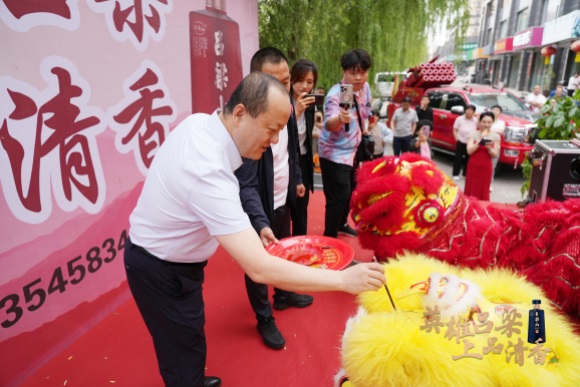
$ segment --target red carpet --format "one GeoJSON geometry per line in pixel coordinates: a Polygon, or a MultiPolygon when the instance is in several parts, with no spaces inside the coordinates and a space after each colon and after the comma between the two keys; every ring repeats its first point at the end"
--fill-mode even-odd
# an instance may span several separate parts
{"type": "MultiPolygon", "coordinates": [[[[332,386],[332,379],[340,364],[339,354],[340,338],[347,318],[355,312],[354,296],[341,293],[318,293],[312,306],[303,310],[290,309],[275,313],[276,321],[286,340],[286,348],[275,352],[263,344],[255,328],[256,321],[246,296],[242,271],[221,248],[210,261],[206,271],[206,280],[204,294],[206,305],[206,329],[208,345],[207,374],[222,377],[224,387],[267,386],[332,386]]],[[[162,386],[150,337],[132,299],[131,299],[26,379],[20,386],[101,386],[108,385],[131,386],[162,386]]],[[[310,234],[322,235],[324,219],[324,195],[317,191],[311,198],[309,221],[310,234]]],[[[373,253],[361,249],[356,238],[339,237],[355,248],[357,261],[370,261],[373,253]]]]}
{"type": "MultiPolygon", "coordinates": [[[[206,281],[204,294],[206,303],[206,327],[208,346],[207,374],[222,377],[224,387],[301,386],[311,387],[332,386],[332,379],[340,364],[339,353],[340,339],[347,318],[355,312],[354,296],[341,293],[315,293],[315,301],[311,307],[301,310],[291,309],[275,313],[277,323],[287,342],[285,349],[278,351],[269,350],[262,342],[255,328],[256,321],[246,296],[242,271],[224,251],[219,249],[206,268],[206,281]]],[[[131,299],[28,377],[21,385],[26,387],[49,386],[162,386],[150,337],[131,297],[131,299]]],[[[309,219],[311,234],[322,235],[324,219],[324,195],[316,191],[311,200],[309,219]]],[[[370,261],[373,253],[361,249],[357,239],[341,237],[355,248],[357,261],[370,261]]],[[[127,291],[126,284],[113,292],[116,298],[127,291]]],[[[37,345],[57,339],[40,337],[37,345]]],[[[12,352],[26,354],[21,348],[13,347],[12,352]]]]}

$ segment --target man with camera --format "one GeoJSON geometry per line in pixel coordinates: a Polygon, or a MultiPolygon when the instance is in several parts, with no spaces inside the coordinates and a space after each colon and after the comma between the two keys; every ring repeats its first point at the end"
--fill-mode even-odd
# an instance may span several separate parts
{"type": "Polygon", "coordinates": [[[341,65],[343,73],[343,79],[329,90],[325,102],[325,115],[324,126],[319,141],[319,153],[324,193],[326,200],[325,223],[324,236],[336,237],[339,233],[349,236],[356,237],[358,233],[347,224],[350,198],[355,185],[355,157],[367,120],[370,115],[371,97],[370,87],[367,82],[369,70],[372,64],[370,55],[364,49],[355,49],[344,54],[341,59],[341,65]]]}

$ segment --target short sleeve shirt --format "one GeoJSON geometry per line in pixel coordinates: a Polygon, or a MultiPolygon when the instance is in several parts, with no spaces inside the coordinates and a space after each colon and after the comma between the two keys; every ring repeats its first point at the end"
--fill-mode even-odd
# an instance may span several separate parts
{"type": "MultiPolygon", "coordinates": [[[[545,104],[547,100],[545,96],[541,94],[536,95],[532,93],[531,93],[526,96],[526,102],[530,103],[531,102],[540,103],[541,105],[545,104]]],[[[534,110],[536,111],[540,110],[538,108],[534,107],[534,110]]]]}
{"type": "MultiPolygon", "coordinates": [[[[320,136],[318,144],[319,156],[337,163],[353,166],[356,151],[361,139],[361,132],[357,116],[357,112],[354,106],[350,109],[350,114],[351,118],[348,132],[344,125],[337,131],[332,132],[325,129],[329,119],[339,114],[340,110],[340,84],[336,84],[331,88],[326,96],[324,110],[325,114],[324,119],[324,126],[320,136]]],[[[357,95],[357,99],[363,126],[370,114],[370,103],[372,99],[370,88],[366,82],[364,86],[357,95]]]]}
{"type": "Polygon", "coordinates": [[[250,222],[241,205],[239,194],[239,183],[233,172],[242,165],[242,159],[233,140],[220,119],[216,110],[212,115],[196,114],[189,116],[172,131],[156,154],[146,177],[142,192],[135,209],[130,216],[130,237],[133,243],[144,248],[160,259],[175,262],[204,262],[216,251],[218,244],[214,236],[234,234],[251,228],[250,222]]]}
{"type": "Polygon", "coordinates": [[[410,108],[406,112],[401,108],[396,109],[393,116],[394,124],[393,133],[394,131],[394,137],[402,137],[409,136],[413,135],[412,126],[414,123],[418,122],[418,118],[415,110],[410,108]]]}
{"type": "Polygon", "coordinates": [[[458,140],[463,143],[467,143],[469,137],[473,132],[477,130],[478,122],[477,118],[474,115],[471,119],[467,119],[464,115],[457,117],[453,126],[454,128],[458,129],[458,140]]]}

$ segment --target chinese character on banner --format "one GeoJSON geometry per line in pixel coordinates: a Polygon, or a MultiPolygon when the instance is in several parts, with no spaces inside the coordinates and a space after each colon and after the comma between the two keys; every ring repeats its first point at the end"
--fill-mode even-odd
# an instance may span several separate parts
{"type": "Polygon", "coordinates": [[[424,325],[420,327],[420,330],[424,330],[428,333],[434,330],[434,331],[439,334],[441,329],[446,325],[441,321],[441,315],[440,315],[438,307],[436,307],[433,309],[427,306],[426,311],[424,315],[425,319],[424,320],[424,325]]]}
{"type": "Polygon", "coordinates": [[[471,342],[466,339],[463,339],[464,347],[464,353],[460,355],[453,355],[452,358],[454,361],[465,358],[472,358],[479,359],[479,360],[483,359],[483,355],[478,353],[470,353],[469,351],[475,347],[475,345],[471,342]]]}
{"type": "Polygon", "coordinates": [[[115,39],[121,42],[130,40],[139,51],[143,51],[147,48],[148,38],[150,38],[157,42],[161,41],[165,31],[165,20],[164,15],[172,11],[172,0],[89,0],[88,5],[96,12],[105,14],[109,30],[115,39]]]}
{"type": "MultiPolygon", "coordinates": [[[[215,72],[216,70],[216,78],[214,83],[217,89],[221,91],[228,87],[227,86],[229,79],[227,75],[227,68],[225,63],[216,63],[215,72]]],[[[223,104],[221,104],[220,108],[223,108],[223,104]]],[[[223,96],[222,99],[220,100],[223,100],[223,96]]]]}
{"type": "Polygon", "coordinates": [[[523,325],[522,321],[518,321],[523,315],[516,310],[518,309],[511,309],[510,311],[502,315],[502,321],[503,325],[495,327],[495,331],[501,331],[501,334],[505,335],[510,339],[513,333],[520,334],[522,329],[516,327],[522,327],[523,325]]]}
{"type": "Polygon", "coordinates": [[[514,362],[520,366],[520,367],[524,365],[525,351],[528,350],[528,347],[524,346],[524,341],[520,337],[515,345],[510,340],[505,350],[506,358],[506,363],[510,363],[512,357],[514,357],[514,362]]]}
{"type": "Polygon", "coordinates": [[[74,65],[64,58],[50,57],[42,61],[41,70],[50,87],[41,93],[21,81],[8,77],[0,78],[0,162],[10,168],[1,168],[0,178],[9,207],[17,218],[28,223],[40,223],[50,215],[52,202],[51,188],[59,208],[69,212],[80,206],[90,213],[98,212],[105,199],[104,179],[96,141],[97,135],[104,130],[103,114],[99,109],[86,106],[90,89],[84,80],[80,78],[74,65]]]}
{"type": "Polygon", "coordinates": [[[488,337],[488,345],[483,347],[483,355],[487,355],[491,353],[496,354],[501,354],[503,350],[503,344],[498,342],[498,338],[496,337],[488,337]]]}
{"type": "Polygon", "coordinates": [[[53,0],[49,1],[43,0],[2,0],[0,3],[0,19],[11,28],[16,31],[23,32],[27,31],[36,26],[53,26],[67,30],[76,30],[80,23],[80,19],[78,7],[78,0],[53,0]]]}
{"type": "Polygon", "coordinates": [[[116,141],[116,146],[120,153],[134,152],[137,164],[141,172],[145,175],[156,152],[164,141],[169,132],[169,126],[176,118],[176,108],[168,93],[167,88],[161,80],[161,72],[151,61],[145,61],[140,68],[125,83],[124,90],[126,98],[114,107],[109,110],[109,125],[117,132],[116,141]]]}
{"type": "Polygon", "coordinates": [[[477,318],[477,324],[474,320],[474,330],[475,334],[486,334],[491,332],[493,327],[493,322],[489,320],[488,321],[489,316],[489,312],[481,312],[483,313],[478,313],[476,314],[477,318]]]}
{"type": "Polygon", "coordinates": [[[546,358],[547,354],[553,351],[550,348],[546,347],[545,348],[543,343],[538,343],[530,350],[530,354],[527,356],[528,358],[533,356],[534,358],[534,363],[537,364],[544,365],[546,358]]]}
{"type": "Polygon", "coordinates": [[[218,56],[223,56],[224,52],[225,46],[223,42],[223,33],[221,30],[215,32],[214,35],[215,42],[214,47],[215,55],[218,56]]]}

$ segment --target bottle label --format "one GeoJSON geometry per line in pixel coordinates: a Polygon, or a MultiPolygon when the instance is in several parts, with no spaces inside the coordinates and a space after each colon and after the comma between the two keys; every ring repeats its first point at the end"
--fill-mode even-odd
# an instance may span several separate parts
{"type": "Polygon", "coordinates": [[[196,11],[190,13],[190,45],[191,67],[192,103],[192,113],[211,113],[217,108],[222,109],[236,87],[243,78],[242,70],[239,27],[237,23],[226,16],[210,11],[196,11]]]}

